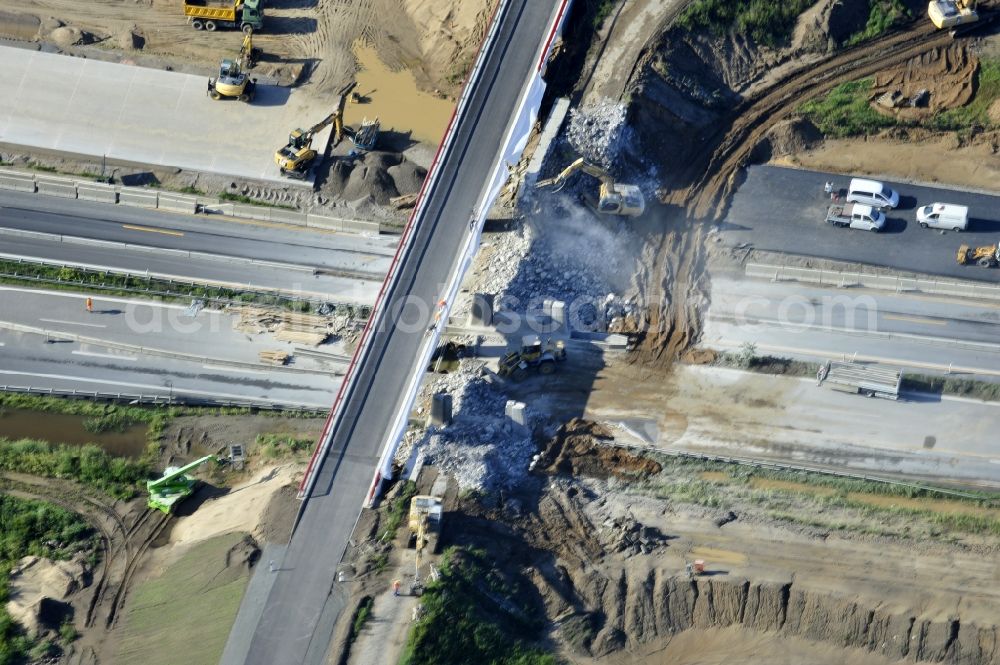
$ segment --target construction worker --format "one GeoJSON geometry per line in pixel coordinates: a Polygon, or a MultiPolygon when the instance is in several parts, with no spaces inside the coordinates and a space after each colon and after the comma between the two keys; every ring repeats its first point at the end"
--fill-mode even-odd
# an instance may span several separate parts
{"type": "Polygon", "coordinates": [[[87,312],[93,312],[93,301],[91,297],[87,297],[85,303],[87,312]]]}

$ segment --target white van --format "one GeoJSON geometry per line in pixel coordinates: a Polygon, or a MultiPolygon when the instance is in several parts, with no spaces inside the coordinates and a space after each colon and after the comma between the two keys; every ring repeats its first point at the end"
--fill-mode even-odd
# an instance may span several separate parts
{"type": "Polygon", "coordinates": [[[878,209],[895,208],[899,203],[899,194],[883,184],[877,181],[855,178],[850,181],[846,201],[868,205],[878,209]]]}
{"type": "Polygon", "coordinates": [[[968,207],[959,205],[940,203],[931,203],[933,204],[918,207],[916,214],[916,220],[922,228],[934,228],[954,231],[958,232],[966,230],[968,226],[968,207]]]}

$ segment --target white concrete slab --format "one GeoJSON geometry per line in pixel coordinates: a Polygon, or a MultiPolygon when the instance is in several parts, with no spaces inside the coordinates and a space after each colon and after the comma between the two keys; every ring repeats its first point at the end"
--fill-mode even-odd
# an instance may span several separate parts
{"type": "MultiPolygon", "coordinates": [[[[259,85],[255,101],[250,105],[233,100],[212,101],[206,94],[206,77],[0,46],[0,142],[31,147],[125,160],[156,166],[172,167],[293,184],[303,183],[281,177],[273,161],[274,150],[285,143],[290,129],[315,123],[330,111],[337,100],[316,100],[285,87],[259,85]]],[[[325,146],[331,131],[329,127],[316,136],[316,147],[325,146]]]]}

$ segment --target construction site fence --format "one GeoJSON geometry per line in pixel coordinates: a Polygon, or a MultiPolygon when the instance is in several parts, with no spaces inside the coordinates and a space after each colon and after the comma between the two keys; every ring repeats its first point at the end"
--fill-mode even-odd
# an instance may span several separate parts
{"type": "Polygon", "coordinates": [[[261,221],[265,221],[319,229],[362,234],[376,234],[393,231],[387,227],[383,229],[378,222],[334,217],[301,212],[270,206],[228,202],[215,198],[156,190],[145,187],[131,187],[69,177],[0,169],[0,189],[40,194],[49,196],[189,214],[218,214],[261,221]]]}
{"type": "Polygon", "coordinates": [[[27,394],[70,399],[157,406],[194,406],[291,412],[317,414],[325,414],[328,409],[322,408],[278,403],[221,399],[202,396],[192,396],[181,393],[168,396],[159,394],[125,393],[73,390],[61,390],[30,386],[0,385],[0,392],[27,394]]]}
{"type": "Polygon", "coordinates": [[[77,271],[100,276],[113,275],[132,279],[147,280],[195,289],[214,289],[237,292],[242,295],[252,296],[254,300],[238,300],[221,297],[150,288],[144,288],[110,284],[103,284],[82,280],[43,277],[15,272],[0,271],[0,277],[44,284],[57,284],[75,286],[88,290],[122,291],[141,295],[176,298],[191,298],[224,305],[250,305],[259,300],[265,303],[276,300],[315,306],[328,305],[340,310],[349,309],[355,318],[368,318],[370,307],[356,303],[275,291],[252,285],[222,285],[206,281],[185,280],[149,272],[139,272],[109,268],[96,269],[72,263],[47,261],[38,259],[4,258],[7,262],[77,271]]]}
{"type": "Polygon", "coordinates": [[[932,277],[910,277],[845,270],[810,268],[770,264],[746,263],[745,274],[749,277],[761,278],[773,281],[793,281],[842,288],[866,288],[899,293],[912,292],[995,301],[1000,301],[1000,286],[968,281],[940,279],[932,277]]]}

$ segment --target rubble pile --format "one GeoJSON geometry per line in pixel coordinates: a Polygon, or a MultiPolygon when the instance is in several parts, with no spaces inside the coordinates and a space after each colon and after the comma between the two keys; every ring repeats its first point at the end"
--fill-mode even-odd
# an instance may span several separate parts
{"type": "Polygon", "coordinates": [[[610,168],[627,146],[629,131],[626,121],[626,105],[605,100],[596,105],[572,110],[566,128],[566,137],[571,146],[584,158],[605,168],[610,168]]]}
{"type": "Polygon", "coordinates": [[[648,554],[666,545],[668,538],[656,528],[645,526],[629,516],[618,520],[609,517],[602,525],[599,536],[605,551],[617,553],[624,553],[626,558],[633,555],[648,554]]]}
{"type": "Polygon", "coordinates": [[[515,488],[527,474],[528,464],[536,449],[531,437],[530,428],[520,426],[505,417],[506,396],[482,370],[484,362],[462,359],[458,371],[443,375],[436,375],[423,386],[419,403],[429,403],[432,395],[438,393],[452,394],[454,419],[450,425],[408,432],[397,454],[398,461],[409,459],[415,447],[422,454],[425,462],[454,477],[461,489],[485,492],[515,488]]]}
{"type": "Polygon", "coordinates": [[[596,304],[601,302],[611,288],[599,272],[587,264],[585,255],[573,255],[559,246],[560,238],[553,233],[538,239],[535,231],[526,225],[521,230],[495,235],[489,260],[480,262],[476,291],[497,295],[497,304],[508,309],[525,310],[530,302],[537,299],[538,303],[547,298],[563,301],[569,304],[582,300],[589,300],[596,304]]]}

